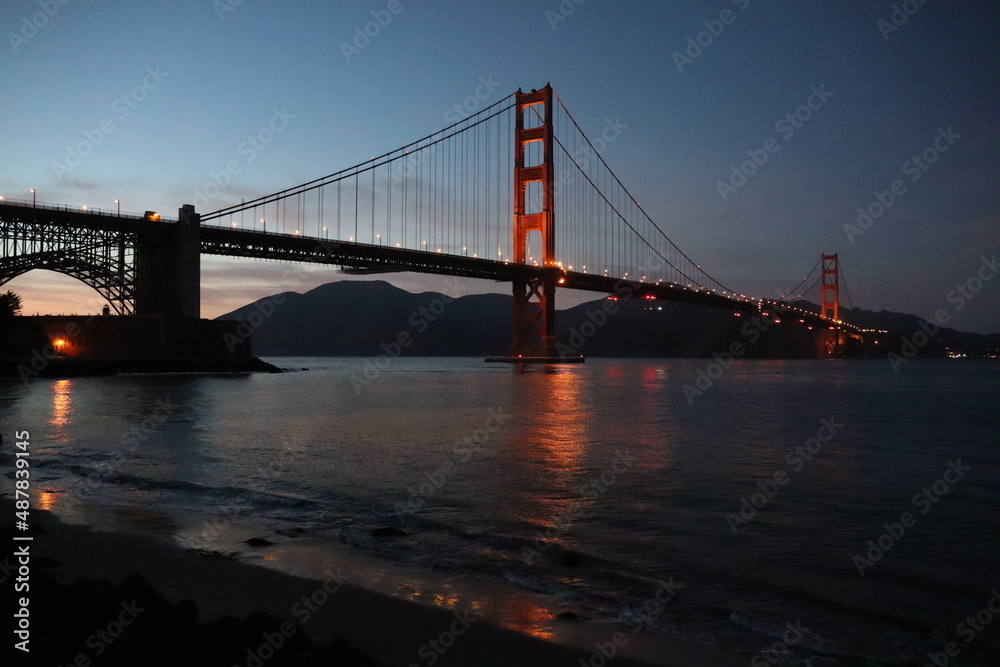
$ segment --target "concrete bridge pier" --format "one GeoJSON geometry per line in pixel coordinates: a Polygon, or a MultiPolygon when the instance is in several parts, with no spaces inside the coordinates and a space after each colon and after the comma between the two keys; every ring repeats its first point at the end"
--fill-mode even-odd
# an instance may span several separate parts
{"type": "Polygon", "coordinates": [[[179,208],[178,225],[152,223],[143,226],[137,234],[135,249],[135,315],[149,317],[200,318],[200,216],[191,204],[179,208]]]}

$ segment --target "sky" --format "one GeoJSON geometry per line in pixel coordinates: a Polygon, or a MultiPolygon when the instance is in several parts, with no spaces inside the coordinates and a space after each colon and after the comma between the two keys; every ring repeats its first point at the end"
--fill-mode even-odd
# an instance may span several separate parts
{"type": "MultiPolygon", "coordinates": [[[[57,203],[127,211],[155,210],[171,217],[233,159],[241,171],[206,208],[210,210],[293,186],[402,146],[443,126],[447,112],[486,80],[497,84],[488,102],[550,83],[585,131],[600,132],[610,118],[628,127],[602,155],[668,236],[721,282],[747,294],[773,298],[795,287],[823,253],[838,253],[851,305],[934,317],[943,311],[951,328],[1000,333],[1000,277],[994,259],[1000,249],[1000,5],[992,1],[726,0],[699,1],[499,0],[487,3],[416,0],[330,0],[326,1],[202,0],[151,1],[5,0],[0,15],[0,196],[57,203]],[[279,114],[284,120],[272,140],[249,161],[238,147],[279,114]]],[[[213,317],[287,288],[288,267],[274,262],[202,258],[202,316],[213,317]]],[[[34,270],[6,284],[24,297],[24,314],[98,312],[103,303],[95,291],[70,277],[34,270]]],[[[328,267],[304,266],[297,270],[296,292],[347,277],[328,267]]],[[[443,277],[396,274],[382,277],[410,291],[446,291],[443,277]]],[[[462,281],[466,293],[508,290],[502,283],[462,281]]],[[[561,291],[556,305],[567,307],[596,295],[561,291]]]]}

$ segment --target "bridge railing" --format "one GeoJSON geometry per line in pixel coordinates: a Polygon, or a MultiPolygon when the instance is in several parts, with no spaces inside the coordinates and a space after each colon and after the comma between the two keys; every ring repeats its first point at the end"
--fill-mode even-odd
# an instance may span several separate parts
{"type": "MultiPolygon", "coordinates": [[[[0,196],[0,205],[10,205],[25,208],[65,212],[71,212],[109,217],[118,217],[130,219],[145,219],[145,213],[138,213],[125,211],[120,212],[116,209],[103,209],[82,205],[78,207],[64,204],[60,205],[50,204],[30,200],[16,199],[0,196]]],[[[161,217],[157,221],[164,222],[177,222],[176,218],[161,217]]]]}

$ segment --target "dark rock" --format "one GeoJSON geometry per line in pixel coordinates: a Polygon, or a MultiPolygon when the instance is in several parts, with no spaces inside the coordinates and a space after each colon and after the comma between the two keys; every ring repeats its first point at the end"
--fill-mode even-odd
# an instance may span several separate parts
{"type": "Polygon", "coordinates": [[[582,555],[572,552],[564,552],[559,557],[559,561],[564,565],[568,567],[578,567],[583,561],[582,555]]]}
{"type": "Polygon", "coordinates": [[[266,539],[260,538],[250,538],[243,543],[252,547],[264,547],[271,546],[274,544],[272,542],[266,539]]]}
{"type": "Polygon", "coordinates": [[[372,529],[371,534],[374,537],[386,537],[407,536],[410,534],[398,528],[393,527],[381,527],[372,529]]]}
{"type": "Polygon", "coordinates": [[[580,621],[585,620],[585,617],[579,615],[574,612],[570,611],[566,611],[560,613],[556,615],[556,618],[566,620],[577,622],[580,621]]]}

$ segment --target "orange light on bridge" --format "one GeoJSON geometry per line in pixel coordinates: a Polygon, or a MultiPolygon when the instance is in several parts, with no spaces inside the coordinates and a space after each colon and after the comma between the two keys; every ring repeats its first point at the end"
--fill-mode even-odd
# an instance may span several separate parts
{"type": "Polygon", "coordinates": [[[560,277],[557,282],[559,283],[557,284],[565,284],[565,282],[566,282],[564,277],[560,277]]]}

